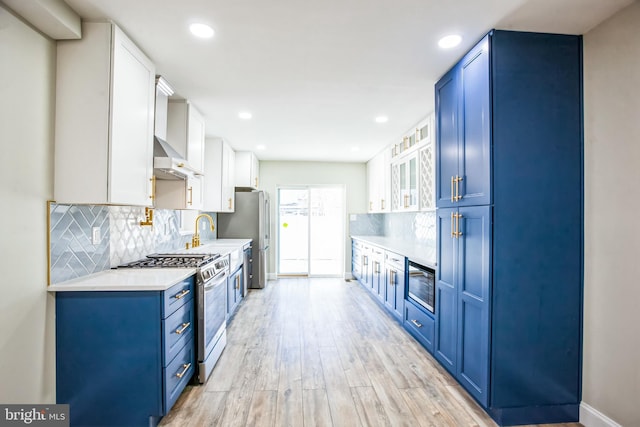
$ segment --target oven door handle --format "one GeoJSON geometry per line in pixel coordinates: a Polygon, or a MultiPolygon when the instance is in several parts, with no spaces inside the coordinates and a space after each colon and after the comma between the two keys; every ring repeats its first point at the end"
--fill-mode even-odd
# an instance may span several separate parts
{"type": "Polygon", "coordinates": [[[224,273],[214,277],[214,278],[210,280],[204,284],[204,290],[205,292],[210,290],[226,282],[227,275],[228,275],[226,271],[224,273]]]}

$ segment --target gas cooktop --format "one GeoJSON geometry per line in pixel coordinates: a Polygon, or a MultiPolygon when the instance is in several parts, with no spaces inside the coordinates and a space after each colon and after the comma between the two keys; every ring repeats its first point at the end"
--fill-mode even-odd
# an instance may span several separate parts
{"type": "Polygon", "coordinates": [[[221,256],[218,254],[203,254],[192,253],[188,254],[155,254],[149,255],[144,259],[138,260],[118,266],[118,268],[201,268],[212,262],[221,256]]]}

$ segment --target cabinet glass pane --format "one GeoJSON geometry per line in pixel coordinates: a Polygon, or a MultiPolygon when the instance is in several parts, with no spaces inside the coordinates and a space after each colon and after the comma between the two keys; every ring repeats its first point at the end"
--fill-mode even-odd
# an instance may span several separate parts
{"type": "Polygon", "coordinates": [[[415,157],[409,160],[409,184],[410,206],[416,206],[417,204],[417,160],[415,157]]]}

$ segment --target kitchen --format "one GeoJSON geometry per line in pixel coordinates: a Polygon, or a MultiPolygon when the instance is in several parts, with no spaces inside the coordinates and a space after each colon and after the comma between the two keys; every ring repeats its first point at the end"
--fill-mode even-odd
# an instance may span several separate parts
{"type": "MultiPolygon", "coordinates": [[[[622,425],[638,425],[638,412],[633,399],[638,390],[637,365],[638,341],[626,337],[631,333],[633,305],[638,290],[632,286],[634,254],[638,252],[636,233],[629,229],[636,206],[633,183],[637,182],[637,146],[631,142],[638,134],[637,124],[627,111],[637,111],[637,52],[640,41],[634,31],[638,22],[638,4],[632,3],[607,21],[602,18],[584,29],[585,105],[585,239],[584,268],[585,286],[582,401],[594,409],[584,417],[600,413],[622,425]],[[615,221],[606,221],[612,206],[617,212],[615,221]]],[[[2,9],[2,84],[3,102],[1,132],[7,159],[18,159],[3,168],[3,276],[3,308],[2,368],[3,380],[1,402],[55,402],[54,301],[46,292],[46,200],[53,200],[53,132],[55,93],[55,43],[2,9]]],[[[364,213],[368,210],[365,164],[298,164],[294,162],[260,161],[260,178],[266,190],[272,194],[280,178],[271,173],[275,170],[300,177],[301,170],[310,176],[327,175],[323,180],[348,182],[347,212],[364,213]]],[[[588,419],[580,419],[584,425],[600,425],[588,419]]],[[[592,5],[579,13],[597,10],[599,5],[592,5]]],[[[542,7],[542,2],[529,2],[531,8],[542,7]]],[[[451,57],[451,64],[464,52],[460,51],[451,57]]],[[[425,108],[416,122],[431,110],[425,108]]],[[[388,142],[397,139],[398,135],[388,136],[388,142]]],[[[483,32],[477,31],[476,41],[483,32]]],[[[434,80],[447,69],[443,68],[434,80]]],[[[400,132],[410,129],[411,123],[400,132]]]]}

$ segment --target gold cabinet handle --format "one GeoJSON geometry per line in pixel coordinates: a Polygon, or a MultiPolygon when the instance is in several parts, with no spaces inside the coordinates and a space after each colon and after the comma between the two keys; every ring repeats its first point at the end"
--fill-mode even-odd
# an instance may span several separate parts
{"type": "Polygon", "coordinates": [[[395,270],[389,270],[390,274],[390,284],[391,286],[395,286],[396,285],[396,281],[395,280],[396,274],[395,270]]]}
{"type": "Polygon", "coordinates": [[[416,320],[417,319],[412,319],[411,322],[416,326],[419,328],[421,328],[423,325],[416,320]]]}
{"type": "Polygon", "coordinates": [[[453,212],[451,212],[451,237],[454,238],[456,237],[455,226],[455,215],[457,215],[453,212]]]}
{"type": "Polygon", "coordinates": [[[181,293],[174,295],[174,298],[177,299],[181,299],[185,296],[190,293],[190,290],[188,289],[186,289],[181,292],[181,293]]]}
{"type": "Polygon", "coordinates": [[[460,195],[459,182],[463,180],[463,177],[457,176],[455,178],[455,201],[458,201],[462,199],[462,196],[460,195]]]}
{"type": "Polygon", "coordinates": [[[175,374],[177,378],[182,378],[186,373],[191,366],[191,363],[186,363],[188,364],[183,364],[183,370],[180,372],[175,374]]]}
{"type": "Polygon", "coordinates": [[[151,200],[155,200],[156,196],[156,176],[154,175],[152,175],[151,179],[150,177],[151,185],[151,195],[149,196],[151,200]]]}
{"type": "MultiPolygon", "coordinates": [[[[455,232],[452,233],[453,237],[458,238],[462,236],[463,234],[460,230],[460,221],[459,221],[463,216],[462,214],[456,213],[457,214],[452,214],[452,218],[456,218],[455,219],[455,232]]],[[[452,225],[453,223],[453,219],[452,220],[452,225]]]]}
{"type": "Polygon", "coordinates": [[[454,191],[454,178],[455,177],[451,176],[451,191],[450,193],[451,201],[453,204],[455,196],[454,191]]]}
{"type": "Polygon", "coordinates": [[[240,287],[240,276],[236,276],[236,289],[238,289],[239,291],[240,287]]]}
{"type": "Polygon", "coordinates": [[[257,189],[258,185],[258,177],[255,177],[255,186],[257,189]]]}
{"type": "Polygon", "coordinates": [[[189,205],[193,205],[193,187],[189,186],[191,187],[188,187],[189,198],[188,203],[189,205]]]}
{"type": "Polygon", "coordinates": [[[408,208],[409,206],[409,195],[404,195],[404,208],[408,208]]]}
{"type": "Polygon", "coordinates": [[[192,324],[189,322],[185,322],[187,323],[182,323],[181,327],[175,330],[175,333],[180,335],[181,334],[192,324]]]}
{"type": "Polygon", "coordinates": [[[182,168],[186,165],[183,163],[178,163],[176,166],[179,168],[182,168]]]}
{"type": "Polygon", "coordinates": [[[229,198],[228,201],[228,209],[232,209],[232,198],[229,198]]]}
{"type": "Polygon", "coordinates": [[[380,202],[381,208],[381,210],[385,210],[385,200],[383,199],[381,199],[381,204],[380,202]]]}

